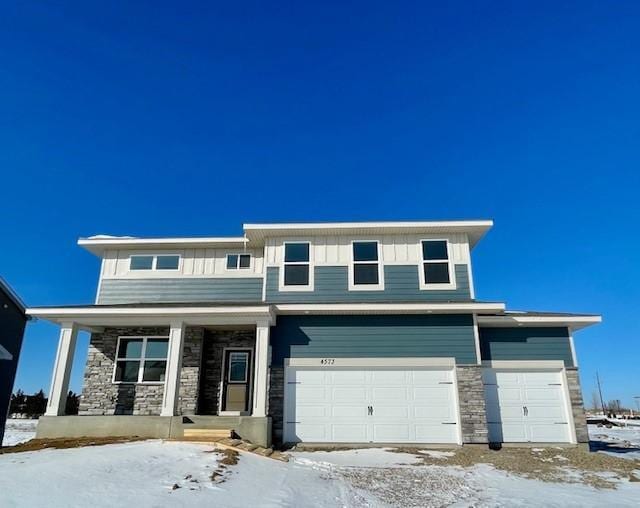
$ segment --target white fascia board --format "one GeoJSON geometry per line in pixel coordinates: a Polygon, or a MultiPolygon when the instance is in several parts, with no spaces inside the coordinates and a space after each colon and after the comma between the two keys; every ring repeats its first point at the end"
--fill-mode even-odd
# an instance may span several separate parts
{"type": "Polygon", "coordinates": [[[276,230],[309,229],[317,230],[328,229],[343,229],[347,230],[354,229],[379,228],[396,228],[400,229],[411,228],[448,227],[454,228],[475,227],[493,227],[493,220],[468,220],[464,221],[415,221],[393,222],[346,222],[324,223],[276,223],[254,224],[243,224],[244,231],[257,230],[276,230]]]}
{"type": "Polygon", "coordinates": [[[13,358],[12,354],[7,351],[1,344],[0,347],[0,360],[13,360],[13,358]]]}
{"type": "Polygon", "coordinates": [[[459,303],[373,303],[333,304],[280,304],[274,305],[277,314],[404,314],[445,313],[489,313],[502,311],[506,306],[502,303],[489,303],[461,302],[459,303]]]}
{"type": "Polygon", "coordinates": [[[135,307],[107,308],[85,307],[31,308],[27,310],[27,315],[57,323],[76,323],[82,326],[91,327],[109,326],[120,324],[163,324],[178,320],[195,325],[255,324],[259,321],[271,324],[276,321],[270,306],[264,306],[236,306],[214,307],[166,307],[162,308],[146,307],[135,307]]]}
{"type": "Polygon", "coordinates": [[[241,246],[247,243],[248,240],[244,237],[197,237],[153,238],[113,237],[107,238],[99,237],[97,238],[82,238],[78,239],[77,244],[96,255],[101,255],[105,250],[114,249],[162,249],[179,247],[194,248],[210,248],[218,246],[241,246]]]}
{"type": "Polygon", "coordinates": [[[563,326],[576,330],[600,323],[602,319],[600,315],[584,316],[511,316],[508,315],[504,316],[478,316],[478,324],[481,328],[490,326],[494,327],[535,326],[543,327],[556,326],[563,326]]]}

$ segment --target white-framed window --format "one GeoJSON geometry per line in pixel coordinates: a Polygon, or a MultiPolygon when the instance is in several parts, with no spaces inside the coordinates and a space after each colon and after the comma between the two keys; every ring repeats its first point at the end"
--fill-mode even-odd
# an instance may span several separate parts
{"type": "Polygon", "coordinates": [[[113,377],[113,383],[137,383],[160,384],[165,382],[169,338],[165,336],[137,336],[133,337],[118,337],[113,377]]]}
{"type": "Polygon", "coordinates": [[[420,267],[420,279],[421,289],[450,289],[455,288],[455,276],[451,259],[451,251],[449,242],[445,239],[429,239],[420,241],[421,264],[420,267]]]}
{"type": "Polygon", "coordinates": [[[181,256],[177,254],[145,255],[131,255],[129,261],[129,267],[130,271],[142,271],[146,270],[151,271],[177,271],[180,267],[181,256]]]}
{"type": "Polygon", "coordinates": [[[226,270],[247,270],[251,268],[251,254],[227,254],[226,261],[226,270]]]}
{"type": "Polygon", "coordinates": [[[379,290],[384,289],[384,275],[380,252],[380,243],[376,240],[358,240],[352,242],[352,251],[351,262],[349,268],[349,289],[354,290],[379,290]]]}
{"type": "Polygon", "coordinates": [[[306,291],[313,290],[314,275],[311,260],[311,246],[310,242],[302,241],[288,241],[283,243],[283,261],[282,268],[280,272],[280,290],[291,291],[306,291]]]}

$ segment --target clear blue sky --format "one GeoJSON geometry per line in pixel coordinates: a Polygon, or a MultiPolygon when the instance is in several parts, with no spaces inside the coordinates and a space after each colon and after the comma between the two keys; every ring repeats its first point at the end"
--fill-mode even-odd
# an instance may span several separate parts
{"type": "MultiPolygon", "coordinates": [[[[104,2],[98,7],[79,2],[53,7],[51,2],[6,2],[0,22],[0,168],[2,180],[0,272],[30,305],[93,303],[100,262],[75,244],[77,237],[95,234],[134,235],[238,235],[243,221],[295,221],[493,218],[496,225],[473,253],[478,298],[505,301],[510,308],[603,313],[604,324],[575,334],[586,400],[590,399],[596,368],[604,380],[605,397],[631,402],[640,392],[639,262],[640,186],[640,5],[634,2],[421,2],[294,2],[154,3],[104,2]]],[[[48,388],[58,335],[57,327],[40,322],[28,326],[16,386],[27,391],[48,388]]],[[[83,336],[76,358],[71,387],[79,391],[87,342],[83,336]]]]}

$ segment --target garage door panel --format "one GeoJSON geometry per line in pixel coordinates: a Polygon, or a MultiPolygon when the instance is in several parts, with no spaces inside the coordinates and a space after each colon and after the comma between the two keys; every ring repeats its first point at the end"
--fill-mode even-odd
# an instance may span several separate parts
{"type": "Polygon", "coordinates": [[[428,401],[431,403],[446,403],[451,400],[452,385],[437,385],[433,386],[420,386],[412,389],[413,401],[428,401]]]}
{"type": "Polygon", "coordinates": [[[367,380],[366,379],[366,372],[364,371],[338,370],[337,371],[327,372],[328,382],[332,384],[343,385],[365,385],[367,380]]]}
{"type": "Polygon", "coordinates": [[[334,405],[329,408],[331,416],[338,418],[365,418],[367,415],[367,408],[362,405],[348,405],[342,406],[338,405],[334,405]]]}
{"type": "Polygon", "coordinates": [[[499,404],[518,404],[524,402],[523,390],[519,387],[505,387],[499,386],[497,390],[497,398],[499,404]]]}
{"type": "Polygon", "coordinates": [[[373,385],[403,386],[407,385],[407,373],[404,371],[381,370],[377,371],[372,371],[371,374],[372,378],[371,380],[373,385]]]}
{"type": "Polygon", "coordinates": [[[295,410],[295,414],[290,415],[293,417],[301,419],[308,418],[324,418],[329,416],[329,405],[304,405],[298,405],[295,410]]]}
{"type": "Polygon", "coordinates": [[[545,387],[551,384],[560,384],[560,377],[559,373],[551,372],[527,372],[523,374],[524,382],[527,386],[532,386],[530,387],[538,386],[545,387]]]}
{"type": "Polygon", "coordinates": [[[295,384],[295,395],[297,400],[303,400],[307,402],[322,402],[326,400],[327,394],[327,389],[323,386],[317,386],[310,385],[304,384],[295,384]]]}
{"type": "Polygon", "coordinates": [[[530,425],[531,441],[538,442],[566,442],[568,439],[568,426],[565,424],[543,423],[534,423],[530,425]]]}
{"type": "Polygon", "coordinates": [[[323,441],[338,442],[350,442],[354,443],[361,442],[368,442],[367,433],[367,428],[365,424],[331,424],[331,434],[330,439],[326,439],[323,441]]]}
{"type": "Polygon", "coordinates": [[[512,419],[522,420],[524,416],[524,410],[522,405],[499,405],[497,413],[498,416],[497,421],[502,421],[512,419]]]}
{"type": "Polygon", "coordinates": [[[289,381],[296,382],[300,381],[303,377],[305,385],[319,385],[321,386],[325,384],[325,372],[318,370],[304,370],[306,371],[291,370],[290,372],[289,381]]]}
{"type": "Polygon", "coordinates": [[[414,414],[416,418],[423,418],[436,419],[439,421],[455,421],[456,417],[456,410],[454,404],[448,404],[444,405],[414,405],[414,414]]]}
{"type": "Polygon", "coordinates": [[[560,387],[552,386],[542,387],[534,388],[528,387],[524,389],[525,400],[529,403],[539,402],[543,403],[552,402],[556,403],[563,400],[564,397],[560,387]]]}
{"type": "Polygon", "coordinates": [[[410,431],[410,426],[407,424],[379,424],[373,423],[373,442],[390,443],[396,443],[412,441],[410,431]]]}
{"type": "Polygon", "coordinates": [[[402,401],[404,402],[408,400],[407,391],[405,387],[375,387],[375,386],[371,388],[372,395],[371,400],[372,404],[376,404],[402,401]]]}
{"type": "Polygon", "coordinates": [[[502,387],[515,386],[520,386],[522,374],[518,372],[510,371],[495,371],[495,384],[502,387]]]}
{"type": "Polygon", "coordinates": [[[295,430],[295,437],[298,441],[317,442],[321,442],[326,441],[328,437],[326,433],[327,427],[321,424],[309,424],[299,423],[293,427],[295,430]]]}
{"type": "Polygon", "coordinates": [[[373,416],[377,419],[382,418],[407,419],[410,417],[409,410],[410,408],[406,405],[386,406],[378,405],[373,407],[375,408],[373,416]]]}
{"type": "Polygon", "coordinates": [[[440,382],[448,382],[452,381],[452,376],[451,371],[447,370],[418,370],[411,373],[415,385],[427,385],[436,384],[440,382]]]}
{"type": "Polygon", "coordinates": [[[340,386],[338,387],[329,388],[332,392],[332,402],[352,402],[358,400],[366,400],[366,387],[362,386],[340,386]]]}
{"type": "Polygon", "coordinates": [[[450,425],[439,423],[441,424],[434,424],[430,425],[426,424],[419,424],[415,426],[415,438],[416,442],[425,443],[451,443],[456,442],[458,438],[457,433],[457,425],[450,425]]]}
{"type": "Polygon", "coordinates": [[[530,404],[526,406],[528,411],[527,416],[530,421],[539,420],[546,421],[551,420],[559,422],[563,422],[566,421],[566,411],[560,404],[552,406],[551,405],[537,406],[530,404]]]}

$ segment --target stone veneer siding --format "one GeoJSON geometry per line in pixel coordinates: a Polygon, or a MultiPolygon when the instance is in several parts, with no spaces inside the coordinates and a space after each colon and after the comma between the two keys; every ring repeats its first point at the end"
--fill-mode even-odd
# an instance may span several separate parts
{"type": "MultiPolygon", "coordinates": [[[[118,337],[123,336],[168,336],[169,331],[167,327],[116,327],[104,329],[103,333],[92,333],[90,341],[79,410],[79,415],[160,415],[164,384],[117,384],[112,382],[118,337]]],[[[190,414],[195,413],[199,378],[200,355],[203,330],[198,328],[187,328],[185,335],[183,366],[180,383],[180,392],[179,411],[190,414]]]]}
{"type": "Polygon", "coordinates": [[[200,327],[188,327],[185,332],[185,338],[183,352],[183,359],[180,380],[178,410],[179,414],[192,415],[197,414],[201,366],[204,329],[200,327]]]}
{"type": "MultiPolygon", "coordinates": [[[[223,354],[224,348],[248,348],[255,349],[255,330],[205,330],[203,339],[202,358],[202,368],[200,384],[200,392],[198,408],[198,413],[204,415],[216,415],[218,411],[218,402],[222,394],[222,382],[223,354]]],[[[254,359],[252,352],[251,377],[252,384],[254,371],[253,366],[254,359]]]]}
{"type": "Polygon", "coordinates": [[[484,388],[482,377],[482,367],[469,365],[465,366],[458,365],[456,368],[462,435],[462,442],[466,444],[486,444],[488,441],[488,429],[486,419],[486,408],[484,388]]]}
{"type": "Polygon", "coordinates": [[[284,426],[284,367],[275,367],[271,366],[269,373],[269,389],[268,410],[267,414],[272,417],[272,428],[273,438],[276,443],[282,443],[284,426]]]}
{"type": "Polygon", "coordinates": [[[578,443],[588,443],[589,439],[583,401],[583,397],[577,368],[567,368],[565,369],[569,393],[577,440],[578,443]]]}

